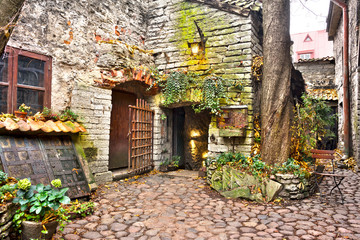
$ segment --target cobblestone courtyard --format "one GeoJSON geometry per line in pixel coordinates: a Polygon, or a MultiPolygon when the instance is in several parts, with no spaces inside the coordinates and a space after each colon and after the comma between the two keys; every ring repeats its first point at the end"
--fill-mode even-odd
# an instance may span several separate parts
{"type": "MultiPolygon", "coordinates": [[[[328,198],[323,204],[317,195],[301,201],[292,201],[281,204],[272,204],[264,205],[241,200],[232,200],[226,199],[212,192],[204,180],[191,177],[173,176],[159,174],[142,177],[131,183],[118,181],[101,187],[93,200],[98,203],[94,215],[79,220],[75,220],[66,227],[63,233],[57,235],[56,239],[144,239],[159,239],[163,240],[178,239],[307,239],[360,239],[360,176],[349,171],[342,187],[345,198],[345,205],[337,204],[334,197],[328,198]]],[[[324,187],[325,182],[320,186],[324,187]]]]}

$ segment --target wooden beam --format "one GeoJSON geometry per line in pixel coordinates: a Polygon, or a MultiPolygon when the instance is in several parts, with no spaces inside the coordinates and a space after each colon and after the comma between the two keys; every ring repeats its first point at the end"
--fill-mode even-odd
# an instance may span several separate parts
{"type": "Polygon", "coordinates": [[[187,1],[194,2],[204,4],[206,4],[220,10],[235,14],[240,15],[246,17],[248,17],[250,12],[250,8],[244,8],[226,3],[221,2],[218,0],[189,0],[187,1]]]}

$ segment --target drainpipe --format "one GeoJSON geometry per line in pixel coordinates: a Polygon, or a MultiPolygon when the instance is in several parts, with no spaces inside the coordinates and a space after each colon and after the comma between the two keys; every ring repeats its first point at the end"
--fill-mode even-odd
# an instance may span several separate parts
{"type": "Polygon", "coordinates": [[[348,29],[348,8],[345,2],[341,0],[330,0],[335,4],[341,8],[342,8],[343,18],[343,33],[344,37],[343,42],[343,64],[344,68],[343,77],[343,90],[344,94],[343,101],[344,125],[344,153],[346,158],[348,158],[350,153],[350,112],[349,89],[349,49],[348,51],[349,45],[348,41],[349,36],[348,29]]]}

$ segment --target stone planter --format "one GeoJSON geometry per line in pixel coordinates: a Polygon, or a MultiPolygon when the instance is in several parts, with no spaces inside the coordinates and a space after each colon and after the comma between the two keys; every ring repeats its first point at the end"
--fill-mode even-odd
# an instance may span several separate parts
{"type": "MultiPolygon", "coordinates": [[[[312,173],[311,173],[310,177],[306,179],[300,179],[299,177],[292,174],[276,174],[274,180],[277,182],[281,183],[284,187],[280,193],[279,192],[279,196],[283,198],[288,199],[298,200],[306,198],[314,194],[316,191],[315,177],[317,177],[318,176],[312,173]]],[[[324,168],[324,166],[317,166],[319,167],[315,170],[318,172],[323,172],[324,168]]],[[[318,181],[320,185],[320,180],[318,180],[318,181]]]]}
{"type": "Polygon", "coordinates": [[[221,195],[227,198],[242,198],[259,202],[267,202],[271,201],[275,199],[282,188],[281,184],[270,179],[265,179],[261,180],[253,176],[236,169],[234,169],[228,166],[222,166],[222,168],[216,170],[212,173],[210,181],[211,187],[218,191],[221,195]]]}
{"type": "Polygon", "coordinates": [[[282,191],[279,193],[279,197],[281,197],[287,199],[302,199],[307,197],[310,195],[309,190],[309,183],[307,179],[302,180],[298,177],[292,174],[276,174],[275,177],[275,181],[279,182],[280,183],[284,186],[282,191]]]}
{"type": "Polygon", "coordinates": [[[48,231],[47,235],[40,232],[43,230],[43,225],[39,222],[29,221],[25,221],[23,222],[22,223],[22,240],[39,239],[47,239],[45,240],[51,239],[55,232],[58,225],[57,221],[50,222],[46,224],[45,225],[45,226],[48,231]]]}
{"type": "Polygon", "coordinates": [[[175,171],[179,168],[171,165],[160,165],[159,170],[159,171],[164,172],[175,171]]]}
{"type": "Polygon", "coordinates": [[[245,128],[241,128],[243,129],[220,129],[219,132],[219,136],[222,137],[242,137],[246,136],[246,133],[245,128]]]}
{"type": "Polygon", "coordinates": [[[0,239],[5,239],[9,236],[10,228],[12,224],[12,220],[17,208],[16,209],[16,205],[12,203],[8,203],[0,207],[0,239]]]}

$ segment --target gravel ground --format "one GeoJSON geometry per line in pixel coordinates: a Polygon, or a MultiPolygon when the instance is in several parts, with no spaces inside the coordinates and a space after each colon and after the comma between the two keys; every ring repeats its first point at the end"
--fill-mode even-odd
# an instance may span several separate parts
{"type": "MultiPolygon", "coordinates": [[[[209,188],[204,179],[197,179],[190,175],[186,177],[162,174],[149,175],[128,181],[118,181],[100,187],[94,196],[94,200],[97,204],[94,214],[83,219],[75,220],[67,226],[63,232],[56,235],[54,239],[137,239],[141,240],[150,239],[168,240],[173,239],[273,239],[360,239],[360,175],[343,169],[348,176],[344,181],[341,187],[345,197],[345,204],[340,204],[340,195],[331,196],[321,201],[318,195],[299,201],[290,201],[278,203],[260,204],[238,199],[232,200],[224,198],[209,188]]],[[[329,180],[322,183],[321,188],[326,190],[329,180]]]]}

